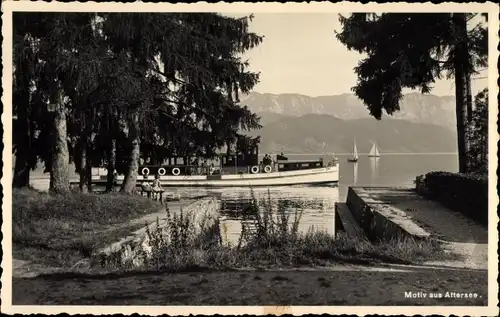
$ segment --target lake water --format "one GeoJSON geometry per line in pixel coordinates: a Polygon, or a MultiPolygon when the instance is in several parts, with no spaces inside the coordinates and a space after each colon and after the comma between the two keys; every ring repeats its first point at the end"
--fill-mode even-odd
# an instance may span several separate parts
{"type": "MultiPolygon", "coordinates": [[[[370,158],[366,156],[360,156],[358,163],[347,163],[348,155],[338,155],[340,167],[340,177],[338,186],[293,186],[262,188],[253,188],[254,196],[259,200],[267,199],[269,193],[275,209],[281,204],[290,215],[290,220],[293,221],[296,212],[301,210],[302,214],[299,229],[302,233],[312,228],[326,231],[330,234],[334,234],[334,202],[345,201],[348,186],[412,186],[416,176],[421,175],[433,170],[457,172],[458,166],[457,155],[452,154],[434,155],[384,155],[379,158],[370,158]]],[[[222,204],[221,218],[223,226],[227,231],[227,239],[236,244],[240,236],[242,219],[241,211],[243,203],[251,198],[251,191],[247,188],[223,188],[219,189],[181,188],[169,188],[168,191],[183,198],[207,195],[218,197],[222,204]]],[[[290,160],[299,159],[316,159],[319,155],[287,155],[290,160]]]]}
{"type": "MultiPolygon", "coordinates": [[[[358,163],[348,163],[347,158],[351,155],[338,155],[340,167],[339,184],[334,186],[295,186],[260,188],[253,188],[254,195],[258,200],[267,199],[269,193],[275,209],[280,205],[290,214],[290,220],[293,221],[296,212],[302,210],[302,215],[298,230],[305,232],[311,228],[318,230],[324,230],[331,234],[334,234],[334,203],[340,201],[345,201],[348,186],[412,186],[416,176],[424,174],[430,171],[443,171],[458,172],[458,160],[456,154],[442,154],[438,155],[430,154],[407,154],[393,155],[385,154],[378,158],[370,158],[364,155],[360,156],[358,163]]],[[[241,232],[241,224],[243,220],[241,214],[242,204],[250,199],[251,193],[249,188],[167,188],[168,196],[175,195],[184,198],[191,198],[206,195],[217,197],[221,202],[221,221],[227,233],[227,239],[233,243],[237,243],[241,232]]],[[[32,173],[34,182],[43,182],[42,187],[48,187],[48,174],[32,173]],[[34,180],[41,176],[45,180],[34,180]]],[[[317,159],[322,155],[286,155],[290,160],[301,159],[313,160],[317,159]]],[[[325,160],[329,157],[324,155],[325,160]]]]}

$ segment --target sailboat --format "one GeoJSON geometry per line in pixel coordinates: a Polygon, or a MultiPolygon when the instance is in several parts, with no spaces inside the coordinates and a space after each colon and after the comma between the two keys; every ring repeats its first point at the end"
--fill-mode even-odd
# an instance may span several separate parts
{"type": "Polygon", "coordinates": [[[348,162],[357,162],[359,158],[357,150],[357,148],[355,140],[354,141],[353,152],[353,156],[352,158],[348,158],[348,162]]]}
{"type": "Polygon", "coordinates": [[[380,154],[377,146],[375,142],[374,142],[368,156],[371,157],[380,157],[380,154]]]}

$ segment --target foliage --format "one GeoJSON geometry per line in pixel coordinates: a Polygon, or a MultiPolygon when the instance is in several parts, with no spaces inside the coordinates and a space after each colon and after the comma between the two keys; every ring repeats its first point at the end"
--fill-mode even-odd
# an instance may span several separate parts
{"type": "MultiPolygon", "coordinates": [[[[141,269],[167,271],[183,271],[201,267],[217,269],[228,269],[246,267],[261,267],[311,265],[326,265],[337,262],[359,263],[378,262],[408,263],[441,258],[444,254],[439,244],[432,240],[416,241],[410,239],[398,238],[374,244],[367,241],[353,240],[342,232],[337,233],[335,237],[325,232],[312,228],[305,233],[298,231],[301,212],[296,213],[293,219],[290,219],[291,206],[279,203],[276,209],[269,199],[258,201],[252,196],[252,202],[241,214],[257,216],[244,225],[237,245],[223,242],[224,231],[219,221],[209,222],[201,219],[201,228],[188,214],[182,214],[172,217],[169,213],[167,225],[160,227],[158,223],[156,228],[148,231],[149,251],[136,254],[146,261],[140,261],[141,269]]],[[[108,269],[132,269],[129,262],[123,263],[120,257],[112,256],[106,261],[108,269]]]]}
{"type": "Polygon", "coordinates": [[[487,88],[476,95],[475,102],[475,107],[472,114],[472,121],[469,127],[468,140],[470,143],[469,156],[470,170],[479,173],[487,174],[488,168],[488,90],[487,88]]]}
{"type": "Polygon", "coordinates": [[[358,79],[356,86],[352,88],[355,94],[365,103],[371,115],[380,120],[384,111],[389,115],[401,109],[399,103],[402,97],[402,89],[407,88],[415,89],[420,88],[423,94],[432,91],[432,84],[444,75],[455,78],[457,105],[457,128],[460,168],[464,173],[467,169],[466,112],[471,110],[470,76],[479,67],[487,67],[487,28],[480,22],[468,31],[466,23],[477,16],[488,18],[483,15],[458,13],[355,13],[348,17],[340,16],[342,30],[336,38],[350,50],[355,50],[366,55],[355,69],[358,79]]]}
{"type": "MultiPolygon", "coordinates": [[[[448,77],[453,76],[453,63],[455,44],[460,40],[454,32],[454,26],[451,13],[410,13],[406,14],[394,13],[375,14],[367,13],[357,13],[348,17],[340,16],[340,21],[343,27],[342,31],[336,36],[349,50],[353,50],[369,55],[362,60],[355,69],[358,76],[358,83],[353,89],[356,95],[364,101],[373,116],[380,120],[383,109],[389,114],[400,110],[399,102],[402,97],[401,91],[403,88],[420,89],[424,93],[431,92],[434,81],[441,78],[444,72],[448,77]]],[[[467,67],[469,72],[473,72],[476,67],[487,67],[487,30],[481,23],[467,33],[470,42],[467,67]]]]}
{"type": "Polygon", "coordinates": [[[129,169],[133,138],[139,137],[142,157],[146,160],[161,161],[170,154],[212,156],[219,147],[228,143],[236,143],[239,137],[238,129],[247,130],[260,128],[258,117],[239,102],[239,95],[248,92],[258,82],[258,74],[247,70],[249,64],[238,56],[262,42],[262,37],[248,31],[248,23],[252,17],[237,19],[211,13],[26,13],[14,13],[14,113],[15,117],[14,152],[19,161],[14,182],[15,186],[27,186],[26,177],[39,159],[44,162],[47,171],[51,171],[52,146],[46,147],[53,141],[52,117],[47,111],[47,104],[52,103],[55,91],[64,93],[69,139],[70,159],[76,162],[77,172],[85,173],[79,168],[87,165],[98,166],[113,161],[108,167],[125,174],[129,169]],[[109,154],[116,153],[116,159],[109,154]]]}
{"type": "Polygon", "coordinates": [[[422,184],[418,185],[419,193],[442,203],[450,209],[463,213],[463,214],[484,224],[488,224],[488,179],[486,175],[471,173],[465,174],[461,173],[439,172],[431,172],[426,174],[422,184]]]}
{"type": "MultiPolygon", "coordinates": [[[[165,225],[148,228],[146,233],[151,256],[144,256],[143,269],[179,271],[199,267],[209,267],[217,269],[282,265],[322,265],[334,262],[415,262],[444,256],[440,247],[431,241],[418,242],[402,239],[398,239],[376,244],[351,239],[341,232],[334,237],[324,232],[311,229],[305,233],[299,232],[300,211],[293,219],[289,217],[293,206],[281,204],[276,208],[269,204],[269,200],[259,201],[254,199],[249,207],[258,212],[252,223],[242,228],[241,238],[237,246],[224,242],[222,226],[217,219],[202,217],[194,218],[192,214],[184,212],[173,214],[167,209],[167,221],[165,225]]],[[[158,211],[160,206],[151,200],[136,195],[112,194],[92,194],[50,195],[30,189],[13,189],[13,251],[16,258],[68,269],[85,259],[99,266],[106,262],[105,270],[116,268],[121,270],[131,268],[114,255],[102,263],[95,251],[119,240],[144,225],[141,221],[133,221],[145,214],[158,211]],[[124,225],[123,221],[132,221],[124,225]]],[[[99,272],[103,268],[91,267],[99,272]]]]}

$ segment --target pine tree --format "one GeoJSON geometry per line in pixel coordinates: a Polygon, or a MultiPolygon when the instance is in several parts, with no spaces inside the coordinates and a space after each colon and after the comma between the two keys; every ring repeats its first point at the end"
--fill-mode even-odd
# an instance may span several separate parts
{"type": "Polygon", "coordinates": [[[488,161],[488,90],[487,88],[475,95],[475,106],[470,123],[470,131],[468,135],[470,146],[469,159],[470,171],[480,173],[487,173],[488,161]]]}
{"type": "MultiPolygon", "coordinates": [[[[141,144],[145,145],[149,153],[155,153],[155,160],[162,160],[162,155],[173,154],[185,157],[197,153],[212,154],[214,147],[220,146],[220,138],[227,130],[222,131],[220,124],[221,117],[233,108],[239,109],[237,94],[247,92],[257,83],[258,75],[244,70],[249,64],[240,60],[236,55],[259,44],[262,38],[248,31],[247,18],[241,19],[228,18],[217,14],[201,13],[189,14],[109,14],[105,16],[104,31],[112,41],[111,46],[115,54],[124,53],[130,58],[136,73],[148,83],[145,88],[148,93],[141,101],[140,112],[133,116],[132,124],[128,123],[130,153],[128,163],[128,168],[122,190],[131,191],[135,186],[138,170],[138,162],[141,144]],[[170,145],[170,152],[159,150],[166,144],[170,145]],[[141,124],[143,132],[134,127],[141,124]]],[[[226,118],[235,122],[252,121],[252,127],[258,126],[257,118],[246,111],[235,111],[233,116],[226,118]]],[[[224,121],[235,130],[237,125],[231,121],[224,121]]]]}
{"type": "Polygon", "coordinates": [[[32,92],[34,83],[33,82],[36,75],[35,62],[37,58],[36,45],[36,40],[26,32],[29,21],[18,15],[14,14],[14,36],[13,55],[14,61],[13,84],[13,112],[15,115],[13,122],[13,148],[15,156],[15,162],[13,180],[13,187],[25,187],[29,185],[30,174],[30,170],[36,166],[37,159],[33,151],[33,143],[35,138],[34,101],[36,98],[32,92]]]}
{"type": "Polygon", "coordinates": [[[248,18],[239,19],[227,18],[217,14],[176,14],[15,13],[15,94],[14,111],[18,118],[15,123],[24,128],[14,131],[15,152],[23,155],[17,155],[15,180],[21,187],[29,181],[29,169],[35,166],[38,159],[43,161],[47,171],[51,173],[51,190],[57,193],[69,190],[68,163],[73,160],[80,177],[80,189],[85,192],[91,188],[91,168],[95,165],[108,164],[108,191],[112,186],[114,169],[126,176],[121,190],[131,193],[135,188],[140,157],[162,162],[165,157],[174,154],[186,156],[199,154],[210,157],[229,135],[235,142],[240,129],[252,129],[260,127],[257,117],[239,103],[238,95],[249,91],[257,82],[258,74],[246,71],[248,63],[236,56],[259,43],[262,38],[248,31],[248,18]]]}
{"type": "Polygon", "coordinates": [[[353,91],[367,106],[371,115],[380,120],[384,109],[388,115],[400,110],[399,103],[402,97],[402,88],[420,88],[423,94],[432,91],[431,84],[444,75],[455,78],[457,129],[460,172],[467,172],[467,143],[466,138],[467,112],[472,109],[470,91],[470,77],[477,67],[487,67],[487,29],[481,23],[471,30],[467,30],[467,22],[475,16],[474,14],[455,13],[413,13],[403,14],[397,13],[375,14],[357,13],[347,17],[339,16],[343,29],[336,36],[346,47],[368,55],[355,69],[359,80],[353,91]]]}

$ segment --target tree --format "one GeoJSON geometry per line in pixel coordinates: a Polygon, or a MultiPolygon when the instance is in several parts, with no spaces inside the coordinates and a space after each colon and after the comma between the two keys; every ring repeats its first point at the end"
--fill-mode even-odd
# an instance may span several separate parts
{"type": "Polygon", "coordinates": [[[467,113],[472,107],[470,93],[470,76],[476,68],[487,66],[487,29],[481,23],[467,31],[467,22],[475,16],[474,14],[457,13],[415,13],[407,14],[393,13],[377,14],[357,13],[347,17],[339,16],[343,29],[336,38],[348,48],[369,55],[354,69],[358,76],[358,81],[353,91],[367,106],[371,115],[380,120],[383,110],[389,115],[400,110],[399,103],[402,97],[402,88],[420,88],[423,94],[432,91],[431,84],[444,75],[449,78],[454,77],[456,90],[457,139],[459,154],[459,172],[466,172],[468,167],[467,146],[466,137],[467,113]]]}
{"type": "Polygon", "coordinates": [[[80,189],[85,192],[91,188],[91,166],[106,164],[108,169],[107,190],[112,188],[114,169],[126,175],[121,191],[132,192],[135,188],[140,157],[161,161],[171,154],[212,156],[229,136],[236,143],[239,129],[252,129],[260,127],[257,117],[239,103],[238,94],[247,92],[257,83],[258,75],[247,71],[248,62],[240,60],[238,55],[260,43],[262,38],[248,31],[248,18],[236,19],[214,14],[191,14],[43,13],[16,13],[14,26],[15,84],[14,113],[18,118],[14,123],[22,129],[13,131],[16,154],[16,176],[14,181],[20,186],[29,183],[29,168],[33,168],[38,160],[43,161],[47,171],[51,173],[51,190],[57,194],[69,190],[68,163],[73,160],[80,177],[80,189]]]}
{"type": "Polygon", "coordinates": [[[33,154],[33,149],[32,145],[34,138],[35,122],[33,116],[33,83],[36,73],[33,61],[37,59],[36,44],[34,38],[26,34],[24,30],[28,27],[26,20],[14,14],[14,23],[17,27],[14,30],[14,35],[13,56],[14,60],[13,83],[13,102],[15,118],[13,122],[13,148],[15,155],[15,162],[13,180],[13,187],[25,187],[29,185],[30,171],[36,164],[37,158],[33,154]]]}
{"type": "MultiPolygon", "coordinates": [[[[86,93],[86,89],[93,81],[91,76],[96,62],[93,52],[89,54],[89,49],[92,45],[91,24],[94,14],[88,13],[14,13],[14,54],[19,57],[14,60],[15,78],[22,78],[24,69],[18,67],[24,65],[32,76],[29,80],[17,81],[14,94],[25,94],[23,102],[14,99],[14,113],[19,115],[19,123],[27,120],[31,122],[31,128],[20,127],[14,131],[16,158],[25,156],[30,159],[29,168],[35,167],[38,158],[42,159],[51,175],[50,190],[56,193],[62,193],[69,190],[68,165],[72,156],[68,126],[72,124],[68,120],[73,114],[73,110],[83,109],[78,103],[86,99],[80,98],[86,93]],[[32,57],[22,61],[23,53],[32,52],[32,57]],[[28,147],[21,143],[29,138],[28,147]]],[[[23,162],[16,161],[16,170],[22,170],[23,162]]],[[[20,186],[26,186],[26,181],[17,182],[21,178],[13,180],[20,186]]]]}
{"type": "MultiPolygon", "coordinates": [[[[158,149],[166,144],[170,145],[170,152],[186,157],[205,148],[205,154],[212,152],[213,147],[219,146],[221,137],[228,129],[222,131],[220,125],[221,115],[233,109],[240,109],[237,94],[247,92],[257,83],[258,75],[244,70],[248,65],[247,61],[242,61],[236,56],[260,43],[262,38],[248,31],[248,18],[236,19],[209,13],[197,14],[109,14],[105,16],[104,32],[111,40],[110,44],[115,54],[126,54],[137,76],[134,82],[143,88],[138,103],[137,112],[126,121],[129,134],[128,145],[130,152],[125,180],[122,187],[122,191],[131,191],[135,186],[138,170],[138,163],[141,143],[147,146],[149,154],[155,153],[155,160],[162,159],[161,154],[168,154],[158,149]],[[141,129],[135,128],[140,125],[141,129]]],[[[244,123],[253,122],[252,127],[258,125],[257,118],[245,110],[234,112],[226,123],[236,130],[236,125],[230,122],[244,123]]]]}
{"type": "Polygon", "coordinates": [[[475,107],[472,114],[472,117],[468,136],[470,144],[469,161],[470,166],[470,171],[482,173],[487,173],[488,161],[488,90],[487,88],[475,95],[475,107]]]}

